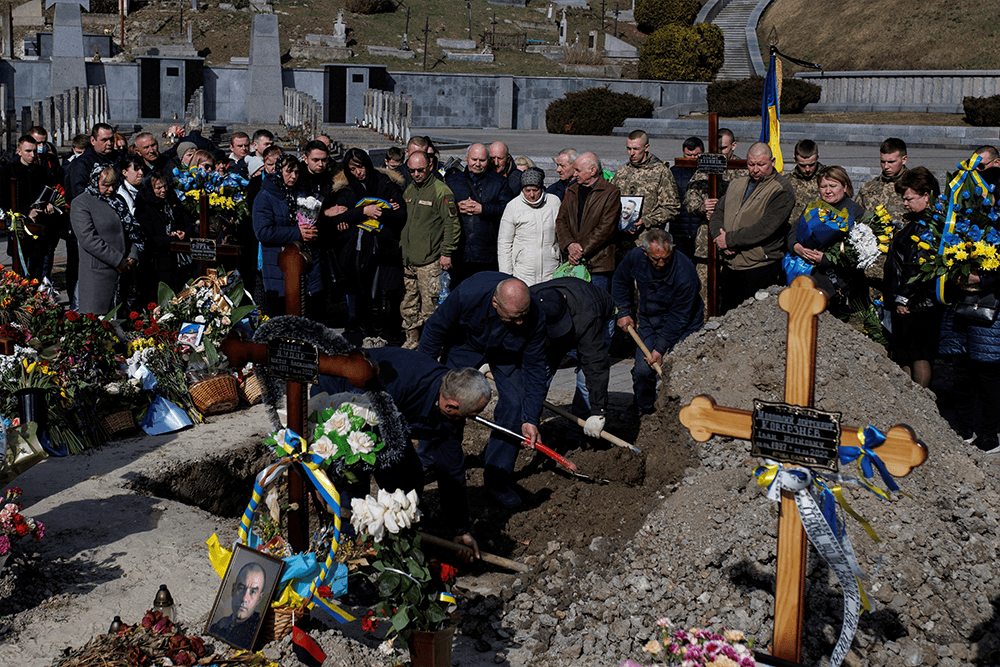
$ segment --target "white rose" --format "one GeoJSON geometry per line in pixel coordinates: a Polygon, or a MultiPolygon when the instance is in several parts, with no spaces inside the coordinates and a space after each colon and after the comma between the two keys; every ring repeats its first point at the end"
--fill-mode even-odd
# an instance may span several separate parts
{"type": "Polygon", "coordinates": [[[361,417],[367,424],[374,425],[378,425],[379,423],[378,415],[374,410],[362,405],[352,404],[351,408],[355,416],[361,417]]]}
{"type": "Polygon", "coordinates": [[[354,432],[347,436],[347,442],[354,454],[367,454],[373,451],[375,443],[371,437],[367,433],[361,432],[354,432]]]}
{"type": "Polygon", "coordinates": [[[366,497],[364,502],[366,507],[367,519],[365,530],[372,537],[375,542],[380,542],[384,536],[385,532],[385,509],[376,499],[369,495],[366,497]]]}
{"type": "Polygon", "coordinates": [[[115,383],[109,383],[105,388],[108,394],[115,395],[119,394],[120,390],[118,385],[115,383]]]}
{"type": "Polygon", "coordinates": [[[346,435],[350,429],[350,417],[347,413],[335,412],[324,424],[324,430],[329,433],[334,432],[340,435],[346,435]]]}
{"type": "Polygon", "coordinates": [[[322,457],[323,459],[327,459],[335,454],[337,450],[336,445],[325,435],[310,446],[310,450],[317,455],[322,457]]]}
{"type": "Polygon", "coordinates": [[[161,323],[168,321],[174,317],[175,316],[171,313],[166,313],[164,314],[158,318],[158,322],[161,323]]]}
{"type": "Polygon", "coordinates": [[[203,315],[199,314],[194,319],[195,323],[197,323],[201,324],[205,323],[205,319],[203,315]]]}

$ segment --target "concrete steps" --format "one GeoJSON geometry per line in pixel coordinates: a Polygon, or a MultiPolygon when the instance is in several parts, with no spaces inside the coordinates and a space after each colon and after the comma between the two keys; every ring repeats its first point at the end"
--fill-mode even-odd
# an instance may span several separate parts
{"type": "Polygon", "coordinates": [[[731,0],[727,6],[723,8],[712,22],[722,30],[725,41],[724,63],[715,80],[733,80],[747,78],[753,74],[753,70],[747,46],[746,32],[751,16],[758,5],[758,0],[731,0]]]}

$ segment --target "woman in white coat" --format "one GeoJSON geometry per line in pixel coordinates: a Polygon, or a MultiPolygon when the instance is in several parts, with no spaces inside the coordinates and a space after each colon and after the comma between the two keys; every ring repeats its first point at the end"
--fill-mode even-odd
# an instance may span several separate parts
{"type": "Polygon", "coordinates": [[[517,277],[529,286],[552,279],[554,272],[560,263],[560,253],[556,237],[555,224],[561,202],[559,198],[544,191],[544,172],[539,168],[531,167],[522,172],[521,178],[522,190],[506,207],[501,220],[498,238],[498,262],[500,271],[517,277]]]}

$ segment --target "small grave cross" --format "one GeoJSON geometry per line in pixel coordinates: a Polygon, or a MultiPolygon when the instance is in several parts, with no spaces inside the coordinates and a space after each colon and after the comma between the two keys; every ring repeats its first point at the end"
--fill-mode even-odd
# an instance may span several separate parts
{"type": "MultiPolygon", "coordinates": [[[[210,262],[215,262],[218,255],[231,256],[239,256],[241,247],[234,245],[218,244],[215,239],[209,238],[209,227],[208,214],[209,200],[208,193],[202,189],[199,199],[199,236],[184,242],[172,242],[169,250],[179,253],[183,252],[191,254],[193,260],[198,262],[198,275],[205,275],[210,262]]],[[[243,224],[250,224],[246,220],[243,224]]]]}
{"type": "MultiPolygon", "coordinates": [[[[675,158],[674,165],[679,167],[696,168],[708,173],[709,198],[716,199],[719,195],[718,186],[720,174],[728,170],[747,168],[746,160],[730,159],[726,160],[724,155],[718,153],[718,114],[710,111],[708,134],[709,152],[696,158],[675,158]]],[[[708,244],[707,253],[707,317],[714,317],[718,312],[718,257],[716,245],[710,237],[708,244]]]]}
{"type": "MultiPolygon", "coordinates": [[[[272,345],[255,343],[232,336],[221,342],[221,347],[233,367],[239,368],[250,362],[268,368],[269,374],[286,379],[287,427],[303,437],[307,437],[305,432],[306,410],[307,403],[305,389],[306,384],[313,382],[319,373],[347,378],[353,387],[362,388],[376,374],[377,368],[361,351],[356,350],[349,355],[329,355],[318,352],[315,347],[301,341],[287,340],[271,341],[272,345]]],[[[302,286],[311,260],[302,250],[299,243],[288,244],[279,255],[278,264],[284,274],[285,283],[286,315],[302,316],[302,286]]],[[[302,476],[292,466],[289,470],[289,502],[299,508],[289,513],[289,543],[295,552],[304,551],[308,543],[308,511],[302,476]]]]}
{"type": "MultiPolygon", "coordinates": [[[[806,538],[793,493],[783,490],[779,514],[776,575],[773,656],[800,663],[805,582],[806,538]]],[[[790,406],[811,407],[814,397],[815,363],[818,316],[826,309],[826,298],[810,277],[800,276],[779,295],[779,306],[788,313],[788,326],[784,399],[790,406]]],[[[700,395],[680,411],[680,420],[696,441],[705,442],[715,434],[745,440],[751,438],[753,431],[753,415],[751,411],[717,406],[710,396],[700,395]]],[[[888,470],[895,477],[905,476],[927,459],[927,450],[907,425],[896,425],[889,430],[885,442],[876,450],[888,470]]],[[[857,427],[842,427],[839,442],[843,446],[858,446],[857,427]]]]}

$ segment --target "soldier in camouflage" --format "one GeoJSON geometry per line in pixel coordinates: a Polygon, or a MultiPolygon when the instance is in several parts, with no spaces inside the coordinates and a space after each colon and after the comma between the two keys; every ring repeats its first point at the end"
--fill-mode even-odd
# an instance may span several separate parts
{"type": "Polygon", "coordinates": [[[629,134],[626,143],[629,161],[620,167],[611,180],[612,184],[618,187],[622,196],[638,196],[643,198],[640,217],[635,224],[636,231],[628,235],[628,240],[634,241],[634,245],[641,245],[640,232],[652,228],[669,229],[670,223],[680,211],[680,201],[678,189],[672,173],[668,165],[649,152],[648,134],[640,129],[629,134]]]}
{"type": "Polygon", "coordinates": [[[795,205],[789,218],[790,224],[795,225],[810,202],[821,200],[816,174],[824,167],[819,161],[819,149],[814,141],[806,139],[796,143],[794,150],[795,169],[789,175],[788,179],[796,195],[795,205]]]}
{"type": "MultiPolygon", "coordinates": [[[[708,199],[708,174],[698,170],[690,180],[683,204],[686,210],[690,213],[705,219],[710,215],[710,208],[714,208],[714,201],[708,199]]],[[[719,128],[717,135],[719,151],[729,159],[734,159],[737,142],[732,131],[726,128],[719,128]]],[[[747,169],[729,169],[721,175],[719,185],[719,198],[723,197],[729,183],[737,178],[748,175],[747,169]]]]}
{"type": "Polygon", "coordinates": [[[899,229],[904,225],[903,216],[906,212],[901,197],[895,192],[895,183],[906,173],[907,149],[905,142],[897,138],[887,138],[880,146],[880,160],[882,172],[879,176],[868,181],[862,185],[855,200],[861,206],[867,210],[872,211],[879,205],[883,205],[889,214],[895,227],[899,229]]]}
{"type": "Polygon", "coordinates": [[[413,179],[404,192],[404,199],[407,205],[407,220],[403,230],[400,244],[403,256],[405,293],[401,305],[401,315],[407,338],[403,346],[407,349],[417,349],[419,342],[419,329],[434,312],[438,304],[441,273],[452,269],[452,255],[456,252],[461,230],[454,194],[441,179],[434,178],[427,154],[415,150],[408,158],[406,164],[413,179]]]}

